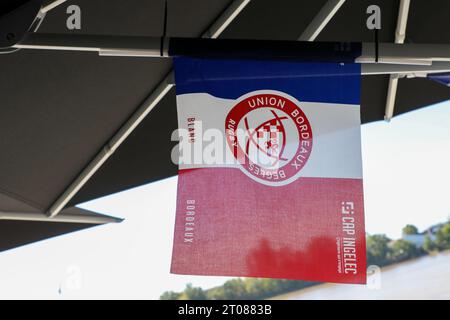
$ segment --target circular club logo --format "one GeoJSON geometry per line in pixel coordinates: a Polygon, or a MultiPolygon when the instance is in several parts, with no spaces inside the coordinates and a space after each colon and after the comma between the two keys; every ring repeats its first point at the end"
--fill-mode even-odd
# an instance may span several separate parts
{"type": "Polygon", "coordinates": [[[265,185],[276,186],[289,184],[299,178],[301,170],[308,160],[312,150],[313,138],[311,126],[305,114],[299,107],[300,103],[294,98],[282,92],[269,90],[251,92],[241,97],[228,114],[226,118],[225,127],[227,143],[238,162],[242,171],[252,179],[265,185]]]}

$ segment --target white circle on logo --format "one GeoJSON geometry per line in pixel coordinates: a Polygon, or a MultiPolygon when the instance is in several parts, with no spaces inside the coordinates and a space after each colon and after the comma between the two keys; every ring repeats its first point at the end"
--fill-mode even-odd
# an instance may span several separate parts
{"type": "Polygon", "coordinates": [[[225,125],[227,134],[227,143],[235,157],[239,160],[240,168],[247,176],[260,183],[272,186],[279,186],[289,184],[300,177],[301,171],[311,154],[313,138],[311,126],[306,116],[300,107],[300,102],[291,96],[283,92],[271,90],[260,90],[245,94],[239,98],[227,116],[225,125]]]}

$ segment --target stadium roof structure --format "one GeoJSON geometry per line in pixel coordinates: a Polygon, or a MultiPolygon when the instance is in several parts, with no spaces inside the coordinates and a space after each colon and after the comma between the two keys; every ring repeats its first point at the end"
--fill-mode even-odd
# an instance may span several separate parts
{"type": "MultiPolygon", "coordinates": [[[[89,200],[176,175],[177,167],[171,160],[171,151],[175,143],[170,136],[177,126],[175,94],[170,54],[171,50],[192,51],[192,47],[211,50],[232,45],[245,51],[247,40],[287,40],[294,53],[307,47],[307,42],[363,42],[363,51],[357,61],[362,64],[361,118],[363,123],[385,119],[435,103],[450,99],[450,88],[442,82],[450,71],[450,30],[447,22],[450,2],[445,0],[412,1],[406,0],[278,0],[126,0],[1,0],[0,12],[0,251],[91,226],[121,220],[74,207],[89,200]],[[82,30],[68,30],[66,26],[67,8],[74,3],[82,9],[82,30]],[[381,7],[381,29],[376,32],[366,28],[367,8],[370,4],[381,7]],[[191,39],[191,46],[186,47],[181,37],[191,39]],[[211,42],[206,38],[230,40],[211,42]],[[375,46],[375,34],[380,44],[375,46]]],[[[252,42],[264,51],[286,42],[252,42]]]]}

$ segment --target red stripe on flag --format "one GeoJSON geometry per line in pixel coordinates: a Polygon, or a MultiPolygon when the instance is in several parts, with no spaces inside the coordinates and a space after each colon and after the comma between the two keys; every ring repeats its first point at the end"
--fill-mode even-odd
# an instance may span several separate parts
{"type": "Polygon", "coordinates": [[[174,242],[171,272],[180,274],[227,276],[239,276],[295,279],[343,283],[366,283],[366,262],[362,179],[312,178],[301,178],[287,185],[275,187],[264,185],[252,180],[238,169],[215,168],[192,170],[181,170],[178,179],[178,195],[174,242]]]}

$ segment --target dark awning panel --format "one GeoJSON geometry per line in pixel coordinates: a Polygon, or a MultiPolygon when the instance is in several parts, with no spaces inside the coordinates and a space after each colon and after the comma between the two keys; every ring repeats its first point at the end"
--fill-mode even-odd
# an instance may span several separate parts
{"type": "MultiPolygon", "coordinates": [[[[8,250],[20,246],[32,243],[65,234],[95,226],[98,224],[76,223],[67,222],[63,223],[55,222],[27,221],[22,221],[18,220],[14,221],[10,220],[4,220],[0,218],[0,251],[8,250]]],[[[59,215],[64,216],[68,215],[72,216],[76,215],[85,216],[96,216],[96,213],[76,208],[67,208],[59,215]]]]}

